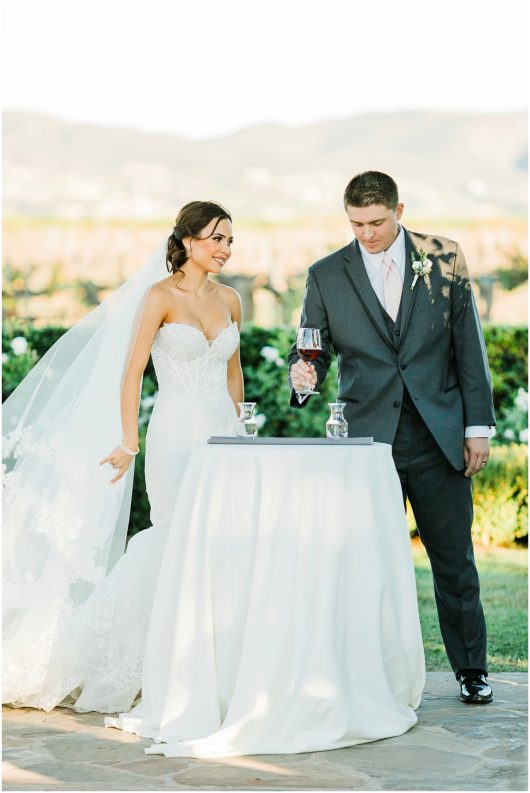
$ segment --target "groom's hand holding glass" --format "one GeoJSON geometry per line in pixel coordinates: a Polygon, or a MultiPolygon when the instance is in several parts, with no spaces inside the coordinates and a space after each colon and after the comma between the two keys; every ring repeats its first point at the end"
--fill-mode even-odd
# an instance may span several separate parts
{"type": "Polygon", "coordinates": [[[307,394],[309,390],[314,390],[317,383],[317,374],[314,365],[307,363],[300,359],[291,367],[290,374],[293,387],[298,393],[307,394]]]}
{"type": "Polygon", "coordinates": [[[306,396],[320,393],[315,388],[317,381],[317,375],[316,370],[312,362],[319,356],[322,350],[321,334],[319,328],[309,328],[301,327],[297,332],[296,347],[301,360],[291,367],[290,371],[291,383],[297,394],[300,403],[306,396]]]}
{"type": "Polygon", "coordinates": [[[298,330],[296,344],[297,350],[301,360],[291,367],[290,374],[292,383],[299,396],[304,396],[320,393],[314,390],[317,382],[317,374],[314,366],[312,363],[320,354],[322,350],[321,334],[319,328],[308,328],[302,327],[298,330]]]}

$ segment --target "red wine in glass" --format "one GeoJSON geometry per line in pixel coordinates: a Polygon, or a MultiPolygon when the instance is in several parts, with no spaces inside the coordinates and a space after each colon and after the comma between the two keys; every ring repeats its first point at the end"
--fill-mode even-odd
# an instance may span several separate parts
{"type": "Polygon", "coordinates": [[[321,350],[315,349],[304,349],[298,348],[297,351],[299,355],[306,363],[310,363],[318,358],[320,354],[321,350]]]}
{"type": "MultiPolygon", "coordinates": [[[[315,361],[322,351],[321,334],[319,328],[300,328],[298,332],[296,345],[298,353],[301,359],[308,363],[315,361]]],[[[301,394],[319,394],[309,384],[305,390],[297,392],[301,394]]]]}

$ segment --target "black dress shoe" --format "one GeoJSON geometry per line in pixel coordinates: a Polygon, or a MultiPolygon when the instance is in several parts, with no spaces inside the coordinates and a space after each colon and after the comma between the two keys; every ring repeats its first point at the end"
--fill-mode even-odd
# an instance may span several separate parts
{"type": "Polygon", "coordinates": [[[491,702],[493,698],[492,690],[488,683],[485,675],[479,672],[471,671],[466,671],[458,676],[461,691],[460,694],[460,701],[469,704],[486,704],[491,702]]]}

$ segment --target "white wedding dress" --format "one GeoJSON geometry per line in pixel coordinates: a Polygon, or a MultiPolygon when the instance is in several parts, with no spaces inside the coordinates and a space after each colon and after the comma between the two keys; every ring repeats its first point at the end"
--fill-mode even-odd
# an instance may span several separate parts
{"type": "MultiPolygon", "coordinates": [[[[198,442],[205,441],[212,435],[235,435],[237,417],[234,405],[227,389],[227,362],[239,345],[238,327],[235,321],[222,330],[214,340],[208,340],[200,330],[187,324],[167,323],[159,329],[152,347],[152,356],[159,387],[146,438],[145,476],[151,511],[152,526],[131,538],[126,552],[86,602],[79,606],[53,635],[53,649],[27,659],[29,664],[7,663],[4,673],[4,701],[19,707],[36,707],[50,710],[58,704],[70,705],[78,711],[116,712],[129,710],[140,690],[145,641],[161,559],[177,493],[191,449],[198,442]],[[32,675],[38,682],[38,691],[36,683],[31,690],[32,675]],[[47,667],[39,670],[39,661],[47,667]]],[[[26,656],[33,642],[30,623],[26,631],[21,630],[9,649],[15,659],[21,643],[26,643],[26,656]]]]}

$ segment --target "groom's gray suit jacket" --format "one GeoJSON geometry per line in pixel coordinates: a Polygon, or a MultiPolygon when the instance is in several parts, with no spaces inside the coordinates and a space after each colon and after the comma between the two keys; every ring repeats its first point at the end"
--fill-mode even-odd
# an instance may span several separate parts
{"type": "MultiPolygon", "coordinates": [[[[405,387],[434,438],[453,467],[458,470],[463,469],[464,427],[474,425],[495,425],[495,420],[486,350],[464,256],[458,244],[448,239],[406,231],[406,262],[401,306],[395,325],[381,306],[368,278],[357,240],[313,264],[308,271],[301,326],[321,328],[323,351],[316,363],[319,385],[325,379],[331,360],[331,347],[336,352],[338,360],[338,400],[346,402],[345,415],[349,424],[349,434],[355,436],[373,436],[376,441],[392,444],[396,433],[405,387]],[[414,274],[411,265],[411,252],[417,260],[422,247],[432,263],[431,274],[419,278],[411,291],[414,274]]],[[[294,344],[289,356],[290,365],[299,359],[294,344]]],[[[300,406],[293,391],[290,405],[300,406]]]]}

